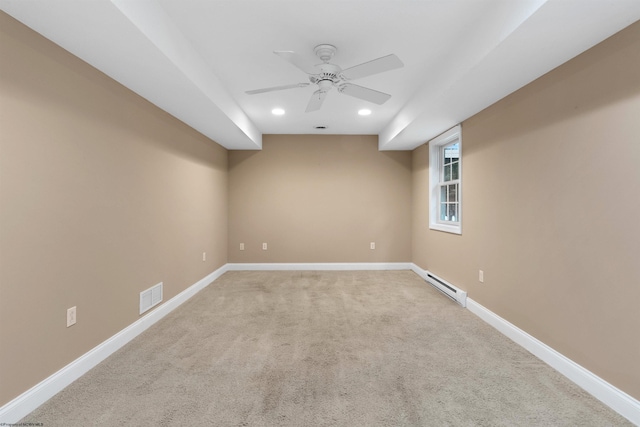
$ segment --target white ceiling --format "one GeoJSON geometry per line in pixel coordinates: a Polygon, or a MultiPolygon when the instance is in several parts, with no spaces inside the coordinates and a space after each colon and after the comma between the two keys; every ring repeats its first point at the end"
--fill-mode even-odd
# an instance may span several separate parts
{"type": "Polygon", "coordinates": [[[413,149],[627,26],[640,19],[640,0],[192,0],[0,0],[1,9],[228,149],[261,149],[262,134],[378,134],[381,150],[413,149]],[[304,73],[272,53],[276,50],[294,51],[320,63],[312,48],[321,43],[334,44],[338,50],[332,61],[344,69],[394,52],[403,61],[404,67],[353,82],[393,95],[390,100],[380,106],[338,93],[332,89],[319,112],[303,112],[315,86],[247,96],[247,90],[309,81],[304,73]],[[373,111],[369,117],[357,116],[357,111],[365,106],[373,111]],[[285,116],[272,116],[274,106],[286,109],[285,116]],[[322,124],[327,130],[314,129],[322,124]]]}

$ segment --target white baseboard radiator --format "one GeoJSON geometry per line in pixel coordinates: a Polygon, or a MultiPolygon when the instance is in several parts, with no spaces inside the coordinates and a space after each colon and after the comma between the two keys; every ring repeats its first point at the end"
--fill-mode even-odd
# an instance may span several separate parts
{"type": "Polygon", "coordinates": [[[455,301],[463,307],[466,307],[467,292],[460,289],[449,283],[443,279],[425,270],[425,274],[424,278],[432,285],[447,296],[455,301]]]}

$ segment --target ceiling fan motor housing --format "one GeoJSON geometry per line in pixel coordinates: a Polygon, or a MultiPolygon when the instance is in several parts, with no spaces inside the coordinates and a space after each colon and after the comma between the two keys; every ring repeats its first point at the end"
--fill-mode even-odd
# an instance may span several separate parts
{"type": "Polygon", "coordinates": [[[309,80],[313,83],[318,83],[322,81],[328,81],[334,84],[339,83],[342,79],[341,74],[342,70],[338,65],[332,64],[325,63],[325,64],[320,65],[320,71],[318,74],[309,76],[309,80]]]}

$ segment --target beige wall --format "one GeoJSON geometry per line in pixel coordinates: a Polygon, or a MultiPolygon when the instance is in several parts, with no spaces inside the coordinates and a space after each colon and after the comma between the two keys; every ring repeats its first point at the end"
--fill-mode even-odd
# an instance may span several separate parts
{"type": "Polygon", "coordinates": [[[138,319],[139,292],[162,281],[166,301],[227,262],[227,151],[45,39],[0,12],[0,127],[0,402],[1,406],[138,319]],[[77,325],[66,328],[66,309],[77,305],[77,325]],[[207,262],[201,259],[206,250],[207,262]]]}
{"type": "Polygon", "coordinates": [[[258,152],[234,151],[229,152],[229,261],[235,262],[410,262],[410,236],[411,152],[378,152],[376,136],[298,135],[264,135],[263,150],[258,152]],[[260,249],[263,242],[269,243],[267,252],[260,249]],[[370,250],[370,242],[376,242],[376,250],[370,250]],[[239,251],[239,243],[245,243],[245,251],[239,251]]]}
{"type": "Polygon", "coordinates": [[[415,263],[467,290],[470,297],[563,354],[636,398],[640,398],[640,317],[637,310],[640,297],[640,151],[640,22],[630,27],[468,120],[463,123],[463,236],[428,230],[428,149],[424,145],[413,152],[413,259],[415,263]],[[484,270],[485,284],[478,283],[478,269],[484,270]]]}

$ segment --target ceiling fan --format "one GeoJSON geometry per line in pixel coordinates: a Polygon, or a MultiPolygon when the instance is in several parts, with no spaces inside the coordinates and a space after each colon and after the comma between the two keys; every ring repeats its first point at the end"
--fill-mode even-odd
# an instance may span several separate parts
{"type": "Polygon", "coordinates": [[[311,83],[300,83],[266,88],[247,91],[245,92],[251,95],[274,91],[306,87],[312,83],[317,85],[318,89],[313,94],[307,105],[306,112],[319,110],[328,92],[334,87],[341,93],[360,99],[380,105],[387,101],[391,95],[351,83],[348,81],[403,67],[404,65],[396,55],[392,54],[369,61],[343,70],[339,66],[329,62],[335,54],[337,50],[335,46],[327,44],[322,44],[314,47],[314,52],[323,62],[317,65],[309,61],[303,56],[291,51],[274,51],[274,53],[306,73],[311,83]]]}

